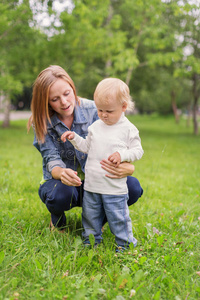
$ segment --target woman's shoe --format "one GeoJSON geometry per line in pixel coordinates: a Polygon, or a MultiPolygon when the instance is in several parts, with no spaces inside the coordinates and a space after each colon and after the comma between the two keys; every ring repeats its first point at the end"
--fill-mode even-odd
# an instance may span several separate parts
{"type": "Polygon", "coordinates": [[[65,228],[61,229],[58,228],[53,225],[52,219],[51,218],[49,227],[51,232],[54,232],[56,230],[60,233],[65,233],[66,229],[65,228]]]}

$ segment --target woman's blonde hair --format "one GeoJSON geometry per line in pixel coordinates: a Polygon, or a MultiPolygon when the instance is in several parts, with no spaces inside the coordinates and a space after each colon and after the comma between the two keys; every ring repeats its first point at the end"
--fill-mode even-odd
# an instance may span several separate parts
{"type": "Polygon", "coordinates": [[[109,98],[113,98],[120,102],[121,104],[126,103],[127,103],[127,110],[132,110],[134,107],[134,103],[130,95],[130,91],[128,85],[124,82],[121,80],[117,78],[106,78],[99,82],[95,90],[94,95],[94,100],[97,101],[109,101],[109,98]]]}
{"type": "Polygon", "coordinates": [[[56,65],[52,65],[41,71],[36,79],[33,86],[33,91],[31,105],[32,116],[30,117],[27,126],[29,132],[31,126],[33,126],[35,131],[38,142],[44,142],[47,131],[47,125],[48,121],[51,122],[50,119],[54,112],[49,105],[49,92],[50,88],[58,79],[62,79],[66,81],[72,88],[75,96],[76,103],[80,104],[76,91],[75,86],[73,81],[66,71],[61,67],[56,65]]]}

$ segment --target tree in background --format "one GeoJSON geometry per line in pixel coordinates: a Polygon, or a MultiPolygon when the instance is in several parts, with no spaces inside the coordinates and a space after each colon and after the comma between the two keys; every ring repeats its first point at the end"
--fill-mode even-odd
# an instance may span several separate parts
{"type": "MultiPolygon", "coordinates": [[[[8,99],[16,92],[20,92],[24,88],[30,88],[35,78],[41,70],[51,64],[58,64],[67,70],[75,82],[79,95],[92,99],[96,85],[102,78],[110,76],[122,78],[128,84],[139,111],[150,113],[156,111],[163,114],[173,112],[178,123],[178,108],[188,107],[192,90],[195,101],[195,113],[198,102],[199,94],[199,47],[198,43],[199,37],[199,30],[195,30],[199,25],[198,15],[199,9],[198,5],[193,5],[187,1],[165,0],[134,0],[117,0],[75,0],[71,2],[70,11],[67,6],[59,15],[55,4],[63,2],[58,0],[30,1],[35,4],[30,8],[29,0],[8,2],[3,1],[0,7],[3,17],[1,21],[1,66],[2,79],[0,83],[0,89],[8,99]],[[39,16],[44,9],[49,16],[49,25],[39,24],[39,16]],[[12,86],[16,87],[15,91],[11,92],[12,86]],[[189,55],[186,49],[190,49],[189,55]]],[[[195,120],[197,115],[193,114],[195,120]]]]}
{"type": "Polygon", "coordinates": [[[34,79],[39,71],[46,56],[46,50],[47,48],[46,43],[47,37],[34,27],[33,15],[28,1],[19,2],[11,0],[12,1],[2,1],[0,4],[1,23],[0,30],[0,71],[1,75],[0,80],[0,92],[4,102],[4,116],[3,127],[8,127],[10,120],[10,112],[11,98],[14,98],[17,94],[21,93],[26,86],[31,86],[34,79]]]}
{"type": "MultiPolygon", "coordinates": [[[[193,100],[192,103],[192,110],[193,120],[194,134],[197,135],[198,133],[198,122],[197,118],[198,112],[198,102],[200,95],[200,4],[195,5],[193,4],[189,5],[188,1],[183,0],[184,13],[184,17],[181,26],[181,32],[180,30],[181,37],[181,41],[180,46],[184,49],[185,55],[183,59],[178,67],[175,71],[175,77],[185,78],[191,81],[191,96],[193,100]]],[[[190,113],[190,109],[188,109],[188,114],[190,113]]],[[[190,100],[189,104],[192,102],[190,100]]]]}

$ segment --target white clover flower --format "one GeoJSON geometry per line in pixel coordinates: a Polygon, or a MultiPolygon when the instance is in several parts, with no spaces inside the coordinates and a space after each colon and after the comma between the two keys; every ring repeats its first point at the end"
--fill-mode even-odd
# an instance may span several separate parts
{"type": "Polygon", "coordinates": [[[131,297],[135,296],[136,292],[134,289],[131,289],[130,293],[130,297],[131,297]]]}

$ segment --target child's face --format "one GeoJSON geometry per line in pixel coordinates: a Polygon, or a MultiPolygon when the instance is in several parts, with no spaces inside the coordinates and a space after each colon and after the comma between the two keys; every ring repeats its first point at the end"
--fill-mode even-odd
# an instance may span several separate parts
{"type": "Polygon", "coordinates": [[[112,125],[118,122],[121,116],[122,112],[126,112],[125,111],[127,107],[127,103],[125,101],[123,104],[116,100],[112,98],[110,98],[109,101],[103,101],[105,100],[99,101],[100,100],[95,100],[95,102],[97,109],[99,118],[106,124],[108,125],[112,125]]]}

